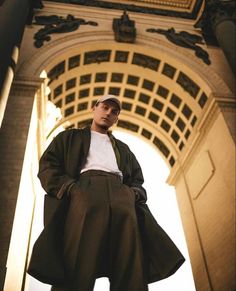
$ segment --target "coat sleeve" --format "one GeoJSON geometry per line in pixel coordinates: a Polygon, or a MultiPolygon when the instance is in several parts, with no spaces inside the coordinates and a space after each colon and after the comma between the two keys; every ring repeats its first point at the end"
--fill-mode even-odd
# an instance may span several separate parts
{"type": "Polygon", "coordinates": [[[147,199],[147,196],[146,191],[143,187],[142,185],[144,181],[142,170],[134,154],[130,151],[130,157],[131,175],[131,181],[130,186],[134,191],[136,195],[136,201],[142,203],[146,203],[147,199]]]}
{"type": "Polygon", "coordinates": [[[76,181],[75,179],[66,174],[65,166],[66,148],[66,141],[65,132],[63,132],[58,135],[53,140],[43,154],[39,162],[39,168],[38,177],[40,180],[42,186],[48,195],[55,196],[59,199],[61,199],[63,195],[67,190],[70,185],[76,181]]]}

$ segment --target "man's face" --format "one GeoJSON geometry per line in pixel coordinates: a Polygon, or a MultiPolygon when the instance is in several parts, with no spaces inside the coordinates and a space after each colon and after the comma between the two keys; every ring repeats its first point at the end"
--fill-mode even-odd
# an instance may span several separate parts
{"type": "Polygon", "coordinates": [[[106,101],[100,103],[96,106],[93,109],[94,113],[94,117],[93,120],[95,125],[105,130],[109,129],[113,124],[117,122],[119,113],[120,112],[119,109],[118,105],[114,102],[110,100],[106,100],[106,101]]]}

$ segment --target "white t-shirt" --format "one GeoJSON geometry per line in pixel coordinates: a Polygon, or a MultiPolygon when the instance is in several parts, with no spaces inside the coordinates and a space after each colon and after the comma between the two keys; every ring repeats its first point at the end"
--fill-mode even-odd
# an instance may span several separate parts
{"type": "Polygon", "coordinates": [[[91,139],[89,151],[87,158],[87,160],[82,170],[81,169],[81,173],[90,170],[101,170],[118,174],[122,176],[122,174],[118,167],[116,157],[109,137],[107,134],[103,134],[95,131],[91,131],[91,139]]]}

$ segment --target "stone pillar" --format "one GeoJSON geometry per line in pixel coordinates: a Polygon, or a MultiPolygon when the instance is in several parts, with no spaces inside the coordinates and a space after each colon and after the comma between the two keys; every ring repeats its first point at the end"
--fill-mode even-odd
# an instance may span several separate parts
{"type": "Polygon", "coordinates": [[[3,290],[6,272],[6,265],[14,217],[20,180],[26,145],[32,110],[34,101],[34,97],[42,81],[39,77],[32,80],[16,80],[13,84],[10,93],[2,124],[0,135],[0,183],[1,187],[0,204],[0,290],[3,290]]]}
{"type": "Polygon", "coordinates": [[[194,26],[197,28],[201,28],[204,37],[207,43],[211,44],[215,43],[214,39],[216,39],[219,45],[222,49],[234,75],[236,75],[236,27],[235,20],[236,1],[211,0],[207,0],[202,16],[200,18],[194,26]]]}
{"type": "Polygon", "coordinates": [[[197,291],[212,291],[235,290],[236,286],[235,273],[236,269],[235,260],[235,200],[235,144],[232,135],[228,129],[228,126],[222,113],[222,106],[228,106],[228,104],[222,104],[222,101],[212,95],[212,100],[207,111],[198,126],[195,137],[184,155],[179,157],[178,162],[172,170],[168,179],[168,183],[175,186],[177,197],[187,241],[195,283],[197,291]]]}
{"type": "Polygon", "coordinates": [[[218,42],[224,53],[233,72],[235,76],[236,74],[236,28],[235,19],[233,19],[232,15],[231,17],[224,6],[219,6],[218,8],[212,16],[211,19],[212,27],[218,42]]]}
{"type": "MultiPolygon", "coordinates": [[[[0,2],[0,62],[1,66],[0,75],[0,111],[4,113],[6,105],[9,92],[12,81],[17,60],[18,56],[18,53],[25,25],[27,21],[29,14],[32,15],[32,11],[35,6],[34,2],[37,2],[36,7],[40,8],[40,1],[30,0],[4,0],[0,2]]],[[[0,119],[0,125],[1,123],[1,118],[0,119]]]]}
{"type": "Polygon", "coordinates": [[[236,114],[236,96],[234,95],[226,97],[224,96],[217,96],[216,98],[219,106],[224,117],[226,123],[228,127],[230,133],[233,139],[235,144],[236,144],[236,124],[235,120],[236,114]]]}

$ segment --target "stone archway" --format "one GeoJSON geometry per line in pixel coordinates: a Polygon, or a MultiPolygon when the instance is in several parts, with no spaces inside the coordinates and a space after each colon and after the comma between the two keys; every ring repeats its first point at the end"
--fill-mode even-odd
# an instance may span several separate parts
{"type": "MultiPolygon", "coordinates": [[[[51,88],[50,100],[61,108],[63,119],[54,127],[49,135],[51,137],[58,126],[73,127],[83,126],[91,120],[91,107],[99,96],[105,93],[111,93],[120,96],[123,108],[118,127],[130,131],[145,140],[160,152],[171,170],[169,182],[175,185],[189,248],[197,290],[222,290],[223,287],[232,285],[233,268],[230,254],[222,251],[223,247],[232,250],[233,228],[231,220],[232,216],[233,166],[231,162],[233,155],[233,145],[232,138],[221,110],[220,101],[225,100],[230,103],[231,92],[217,74],[199,61],[190,59],[190,55],[160,42],[156,43],[151,39],[141,37],[138,45],[127,45],[114,43],[110,35],[101,34],[95,39],[95,35],[80,35],[79,42],[76,34],[53,42],[38,52],[37,58],[31,57],[19,66],[17,78],[25,78],[26,82],[32,77],[38,77],[42,69],[46,70],[51,82],[47,85],[51,88]],[[211,253],[212,248],[216,252],[221,252],[228,270],[219,276],[215,266],[223,262],[221,258],[217,258],[211,253]],[[218,152],[223,145],[222,138],[229,153],[228,160],[219,159],[218,152]],[[225,209],[229,209],[227,216],[221,225],[215,226],[215,221],[219,215],[224,216],[225,209]],[[220,230],[222,226],[230,238],[226,246],[220,230]],[[213,208],[209,210],[205,207],[209,203],[215,204],[213,208]],[[223,209],[215,213],[216,208],[223,205],[223,209]],[[224,191],[224,199],[218,195],[224,191]],[[220,129],[221,137],[215,135],[220,129]],[[215,232],[209,232],[210,225],[215,232]],[[232,173],[227,176],[228,171],[232,173]]],[[[42,109],[42,103],[38,107],[42,109]]]]}
{"type": "Polygon", "coordinates": [[[51,91],[49,98],[56,106],[61,108],[63,118],[57,126],[63,125],[67,128],[83,126],[91,120],[91,108],[98,97],[106,93],[114,94],[120,97],[123,104],[123,110],[117,126],[124,130],[128,130],[144,139],[161,152],[169,167],[173,167],[176,161],[189,146],[189,142],[197,132],[197,128],[215,98],[215,94],[223,98],[231,95],[230,89],[214,72],[198,61],[191,61],[187,53],[185,57],[181,52],[176,52],[168,45],[164,47],[162,43],[153,44],[153,40],[149,39],[148,47],[146,47],[148,39],[143,39],[140,45],[114,43],[109,36],[100,36],[101,40],[96,36],[80,36],[78,43],[76,35],[54,42],[39,51],[38,57],[30,59],[19,68],[18,72],[19,76],[38,76],[45,69],[50,80],[48,85],[51,91]]]}

